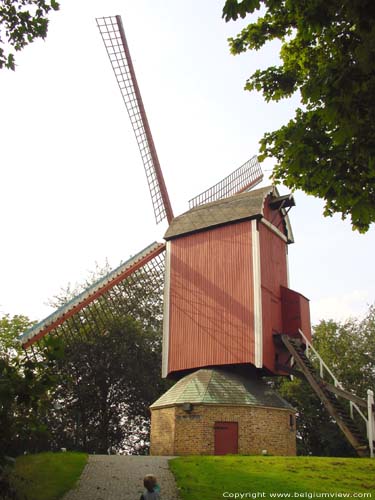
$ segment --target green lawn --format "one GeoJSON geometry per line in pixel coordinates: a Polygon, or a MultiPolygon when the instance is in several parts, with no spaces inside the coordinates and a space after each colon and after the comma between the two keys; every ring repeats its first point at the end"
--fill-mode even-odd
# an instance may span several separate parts
{"type": "MultiPolygon", "coordinates": [[[[295,498],[306,500],[323,497],[312,494],[325,493],[367,493],[356,497],[375,500],[375,459],[303,457],[278,457],[236,456],[206,457],[181,457],[171,460],[169,464],[176,478],[182,500],[216,500],[226,498],[238,499],[245,498],[259,499],[264,498],[295,498]],[[288,494],[283,496],[271,495],[275,493],[281,493],[288,494]]],[[[324,498],[346,498],[343,496],[328,496],[324,498]]]]}
{"type": "Polygon", "coordinates": [[[17,458],[15,466],[12,472],[12,483],[15,487],[21,499],[26,498],[29,500],[55,500],[59,499],[68,491],[73,488],[76,482],[80,476],[87,461],[87,455],[83,453],[65,452],[67,453],[56,453],[49,452],[32,455],[26,455],[17,458]]]}
{"type": "MultiPolygon", "coordinates": [[[[288,498],[302,500],[314,500],[321,497],[318,493],[361,493],[356,498],[375,500],[375,459],[318,458],[314,457],[280,457],[234,456],[212,457],[182,457],[169,461],[176,478],[182,500],[216,500],[226,498],[235,499],[288,498]]],[[[21,499],[34,500],[60,500],[64,494],[73,487],[80,475],[87,461],[87,455],[82,453],[46,453],[22,456],[17,459],[13,475],[21,499]]],[[[325,496],[326,499],[354,498],[354,496],[325,496]]]]}

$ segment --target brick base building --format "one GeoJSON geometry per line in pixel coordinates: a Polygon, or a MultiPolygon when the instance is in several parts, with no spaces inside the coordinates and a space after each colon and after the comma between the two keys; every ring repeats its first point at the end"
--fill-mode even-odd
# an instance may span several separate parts
{"type": "Polygon", "coordinates": [[[201,369],[185,377],[178,382],[151,406],[151,455],[185,455],[258,454],[266,453],[274,455],[296,455],[295,410],[274,391],[269,388],[262,380],[244,377],[222,369],[201,369]]]}

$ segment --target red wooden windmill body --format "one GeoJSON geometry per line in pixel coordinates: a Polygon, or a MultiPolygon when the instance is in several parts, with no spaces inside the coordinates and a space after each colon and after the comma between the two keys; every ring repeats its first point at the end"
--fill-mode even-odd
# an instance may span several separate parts
{"type": "Polygon", "coordinates": [[[294,242],[287,212],[294,202],[292,197],[280,197],[274,187],[253,189],[264,178],[255,156],[222,181],[190,201],[190,210],[175,219],[148,122],[120,16],[96,19],[134,130],[146,173],[157,224],[166,217],[170,225],[165,235],[166,244],[153,244],[125,263],[27,332],[21,340],[26,348],[47,334],[63,326],[65,322],[87,308],[97,300],[147,266],[161,268],[161,255],[165,253],[164,319],[163,347],[163,376],[176,376],[204,366],[250,365],[274,374],[280,373],[276,365],[279,353],[273,341],[273,334],[282,332],[297,335],[300,327],[308,337],[310,333],[308,300],[288,288],[287,244],[294,242]]]}
{"type": "Polygon", "coordinates": [[[293,205],[292,197],[279,197],[276,190],[271,186],[240,194],[198,207],[174,219],[165,236],[167,240],[167,255],[165,293],[163,376],[178,372],[208,366],[237,365],[252,365],[273,374],[283,374],[276,366],[283,361],[273,338],[274,334],[286,333],[297,336],[300,329],[310,336],[309,306],[306,298],[288,288],[288,244],[293,241],[292,231],[284,207],[293,205]]]}

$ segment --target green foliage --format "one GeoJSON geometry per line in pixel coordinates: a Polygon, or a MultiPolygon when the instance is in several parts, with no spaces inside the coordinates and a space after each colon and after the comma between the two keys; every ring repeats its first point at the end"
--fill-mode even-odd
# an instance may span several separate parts
{"type": "Polygon", "coordinates": [[[332,321],[322,321],[314,327],[314,345],[324,360],[328,360],[328,364],[346,389],[352,391],[362,398],[367,399],[367,389],[375,388],[375,306],[373,305],[363,320],[352,319],[343,323],[332,321]]]}
{"type": "Polygon", "coordinates": [[[48,20],[47,16],[50,11],[59,9],[59,4],[54,0],[3,0],[0,5],[0,44],[5,45],[5,49],[0,46],[0,69],[4,67],[13,70],[15,69],[15,60],[13,52],[9,51],[8,46],[12,47],[15,51],[19,51],[37,38],[46,38],[48,27],[48,20]]]}
{"type": "MultiPolygon", "coordinates": [[[[13,456],[28,451],[58,450],[62,447],[72,450],[81,450],[93,453],[107,453],[121,450],[131,453],[144,453],[148,451],[150,422],[148,406],[165,391],[167,383],[161,379],[162,272],[149,274],[143,270],[132,276],[130,280],[105,293],[91,305],[75,315],[36,343],[26,356],[16,338],[33,324],[26,317],[18,316],[11,318],[7,315],[0,319],[0,397],[0,448],[3,453],[13,456]]],[[[54,301],[60,306],[71,299],[77,292],[69,289],[54,301]]],[[[86,284],[86,288],[109,270],[101,269],[96,271],[86,284]]]]}
{"type": "Polygon", "coordinates": [[[62,498],[65,493],[72,489],[79,478],[87,461],[87,454],[81,453],[65,452],[67,453],[43,453],[18,457],[11,476],[11,481],[15,487],[19,498],[26,498],[29,500],[57,500],[62,498]]]}
{"type": "Polygon", "coordinates": [[[181,457],[168,462],[176,478],[182,500],[195,500],[200,497],[209,500],[215,500],[223,497],[223,492],[234,493],[249,493],[264,492],[265,498],[269,498],[270,493],[292,493],[348,492],[352,494],[356,492],[375,493],[375,462],[370,459],[336,459],[305,457],[263,457],[235,456],[213,457],[181,457]]]}
{"type": "Polygon", "coordinates": [[[26,450],[40,450],[41,443],[47,439],[47,429],[42,417],[46,412],[50,403],[50,391],[56,382],[51,370],[56,360],[53,350],[43,352],[39,359],[28,358],[20,348],[17,338],[25,328],[31,326],[32,322],[26,316],[15,316],[11,318],[7,315],[0,319],[0,331],[1,335],[0,344],[0,444],[1,454],[15,455],[26,450]]]}
{"type": "Polygon", "coordinates": [[[48,431],[44,417],[50,405],[50,392],[56,381],[51,373],[51,367],[54,363],[56,358],[53,354],[54,350],[47,352],[41,352],[38,360],[27,357],[18,342],[18,336],[27,328],[33,324],[27,317],[18,315],[11,317],[7,315],[0,318],[0,499],[13,494],[8,480],[5,457],[18,455],[25,450],[35,451],[47,446],[48,440],[48,431]]]}
{"type": "Polygon", "coordinates": [[[266,101],[286,98],[299,91],[303,108],[297,110],[294,118],[278,130],[265,134],[261,141],[261,160],[271,156],[277,160],[273,173],[274,183],[282,182],[291,189],[299,189],[325,200],[324,215],[329,216],[339,212],[345,218],[350,215],[353,228],[361,232],[366,232],[375,220],[375,106],[373,97],[375,90],[375,4],[372,0],[354,0],[346,3],[341,0],[277,0],[226,0],[222,15],[227,22],[262,9],[262,15],[254,22],[245,27],[237,37],[229,39],[231,53],[236,54],[249,50],[258,50],[271,40],[278,39],[282,44],[280,54],[281,64],[254,72],[247,81],[245,89],[262,91],[266,101]]]}
{"type": "MultiPolygon", "coordinates": [[[[55,372],[59,382],[53,396],[55,403],[49,414],[48,425],[51,432],[51,445],[54,450],[63,447],[95,453],[122,451],[129,453],[146,453],[148,449],[150,423],[148,406],[166,390],[166,382],[161,380],[161,341],[163,273],[155,270],[149,273],[144,268],[99,297],[96,302],[66,321],[64,325],[46,336],[46,340],[55,338],[60,333],[64,342],[64,355],[56,365],[55,372]]],[[[53,305],[60,307],[110,271],[107,264],[103,269],[97,268],[83,286],[67,289],[53,299],[53,305]]]]}
{"type": "Polygon", "coordinates": [[[159,338],[153,331],[143,329],[139,323],[128,316],[115,320],[108,320],[105,331],[92,331],[86,336],[79,337],[65,348],[65,356],[58,364],[56,372],[59,383],[54,395],[58,410],[50,414],[49,425],[52,433],[51,440],[55,448],[64,447],[95,453],[107,453],[109,449],[113,451],[124,450],[134,453],[144,453],[148,447],[149,417],[148,407],[164,390],[164,384],[160,376],[161,354],[159,338]]]}
{"type": "Polygon", "coordinates": [[[17,353],[19,354],[23,351],[21,345],[18,340],[18,336],[32,326],[33,323],[26,316],[20,315],[16,315],[12,317],[8,314],[0,318],[0,357],[4,358],[4,357],[8,358],[17,353]]]}

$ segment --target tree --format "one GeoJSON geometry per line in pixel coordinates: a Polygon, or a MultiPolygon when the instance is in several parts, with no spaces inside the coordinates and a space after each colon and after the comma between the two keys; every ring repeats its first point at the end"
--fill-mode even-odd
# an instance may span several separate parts
{"type": "Polygon", "coordinates": [[[40,349],[39,359],[28,358],[20,347],[17,338],[24,330],[33,324],[26,316],[17,315],[12,318],[7,314],[0,319],[0,453],[14,456],[24,451],[39,451],[45,447],[48,439],[48,433],[45,425],[44,418],[50,404],[50,393],[55,381],[51,369],[57,358],[55,349],[40,349]]]}
{"type": "Polygon", "coordinates": [[[0,318],[0,356],[9,358],[13,356],[17,353],[19,354],[23,351],[21,345],[17,339],[20,334],[32,326],[33,322],[27,317],[23,315],[15,315],[11,318],[9,314],[7,314],[0,318]]]}
{"type": "MultiPolygon", "coordinates": [[[[59,381],[54,394],[54,404],[49,414],[47,425],[51,432],[51,447],[56,448],[63,447],[97,453],[105,453],[109,450],[133,453],[144,453],[148,450],[150,422],[148,407],[166,389],[166,382],[161,380],[161,339],[163,270],[142,269],[100,296],[95,302],[65,321],[64,325],[47,335],[46,339],[62,338],[64,342],[64,356],[56,365],[55,373],[59,381]]],[[[108,265],[103,269],[97,269],[84,285],[73,290],[69,288],[53,299],[54,305],[62,306],[80,291],[108,273],[108,265]]]]}
{"type": "Polygon", "coordinates": [[[9,482],[6,457],[9,456],[13,457],[25,451],[41,451],[48,448],[49,435],[44,420],[50,406],[50,392],[54,384],[54,380],[50,369],[56,358],[52,349],[41,351],[38,360],[26,357],[17,338],[26,329],[33,324],[26,316],[18,315],[12,317],[5,315],[0,320],[0,498],[17,498],[9,482]]]}
{"type": "Polygon", "coordinates": [[[333,321],[322,321],[314,327],[314,345],[324,360],[329,360],[329,364],[336,376],[342,383],[345,388],[352,391],[363,399],[367,399],[367,390],[375,387],[375,305],[370,307],[366,316],[363,320],[353,319],[348,320],[342,323],[333,321]]]}
{"type": "MultiPolygon", "coordinates": [[[[345,389],[351,391],[362,399],[367,399],[367,389],[375,388],[375,306],[371,306],[364,320],[353,319],[343,322],[337,322],[332,320],[322,321],[313,328],[313,345],[341,383],[345,389]]],[[[297,379],[291,381],[284,379],[278,382],[278,391],[298,410],[297,428],[299,453],[330,456],[355,456],[353,449],[349,446],[337,426],[330,417],[324,407],[307,382],[297,379]]]]}
{"type": "Polygon", "coordinates": [[[105,331],[92,331],[66,346],[64,358],[60,361],[57,372],[59,383],[53,397],[59,410],[53,413],[53,418],[49,422],[53,446],[86,451],[90,453],[106,453],[110,450],[132,453],[142,453],[148,449],[149,417],[148,406],[165,390],[160,375],[161,353],[159,340],[152,331],[143,329],[139,322],[127,316],[107,321],[105,331]]]}
{"type": "Polygon", "coordinates": [[[275,183],[282,182],[291,189],[299,189],[325,200],[324,215],[329,216],[335,213],[341,213],[343,219],[350,215],[353,229],[364,233],[375,220],[375,105],[373,97],[375,90],[375,8],[374,0],[315,0],[311,1],[291,0],[226,0],[222,15],[227,22],[262,9],[262,15],[254,22],[245,27],[239,35],[229,40],[231,52],[237,54],[253,49],[258,50],[271,40],[278,39],[282,44],[280,52],[281,65],[255,71],[246,83],[245,89],[261,91],[267,101],[287,98],[299,90],[303,107],[296,110],[295,117],[278,130],[265,134],[260,143],[260,160],[270,157],[277,158],[272,177],[275,183]]]}
{"type": "MultiPolygon", "coordinates": [[[[96,453],[105,453],[109,450],[133,453],[144,453],[148,451],[150,423],[148,406],[163,393],[169,384],[161,379],[161,340],[163,269],[158,270],[155,266],[150,270],[142,269],[104,293],[97,299],[37,342],[27,358],[17,340],[18,336],[33,324],[24,316],[4,317],[0,319],[0,449],[12,456],[24,451],[40,451],[44,449],[58,449],[62,447],[96,453]]],[[[74,290],[69,289],[53,300],[56,305],[63,305],[80,291],[108,273],[107,266],[93,273],[84,286],[74,290]]]]}
{"type": "Polygon", "coordinates": [[[11,50],[19,51],[39,37],[43,39],[46,37],[48,28],[48,20],[47,16],[50,11],[59,9],[59,4],[54,0],[2,0],[0,7],[0,45],[5,45],[5,49],[0,46],[0,69],[4,67],[10,69],[15,70],[15,61],[14,54],[11,50]]]}

